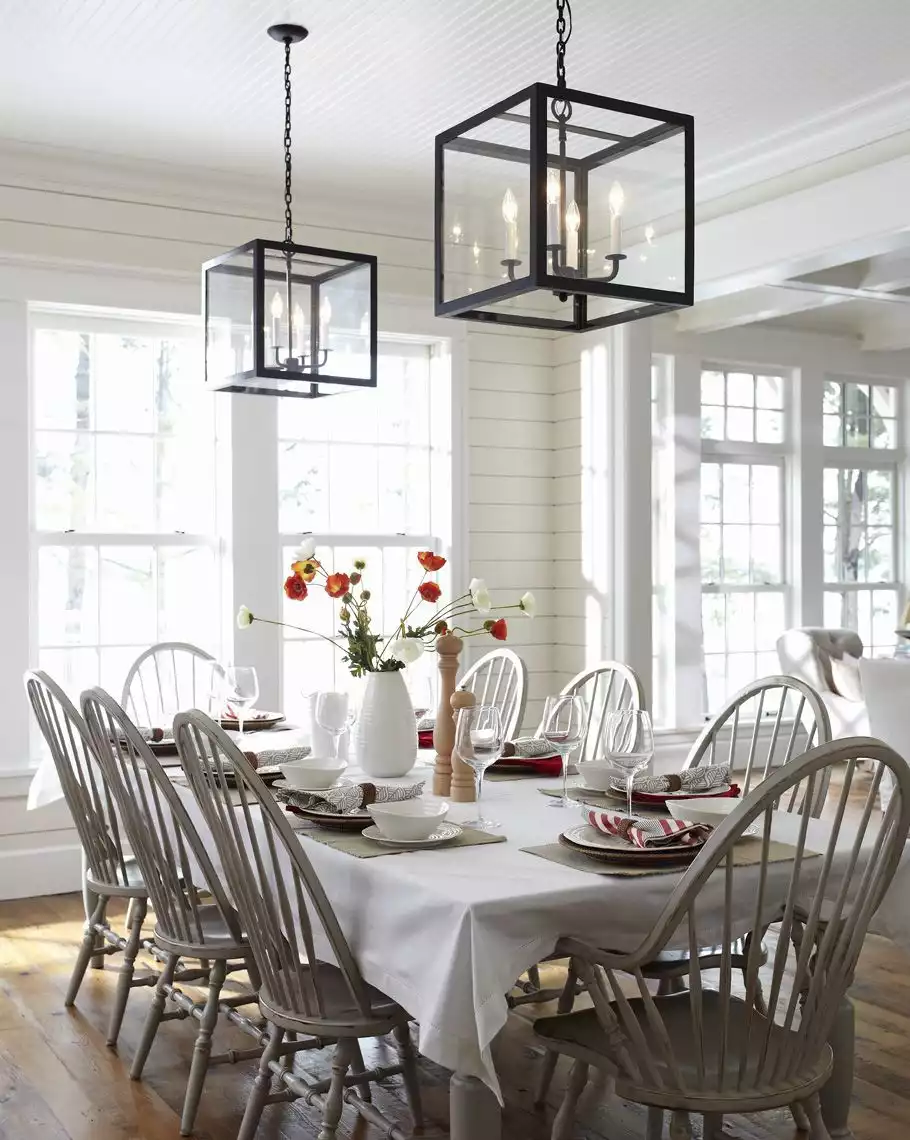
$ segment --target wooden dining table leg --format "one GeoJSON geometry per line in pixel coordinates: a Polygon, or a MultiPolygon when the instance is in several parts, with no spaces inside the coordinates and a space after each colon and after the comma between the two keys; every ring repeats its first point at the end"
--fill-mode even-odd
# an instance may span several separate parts
{"type": "Polygon", "coordinates": [[[851,1101],[854,1072],[854,1029],[855,1017],[854,1006],[846,993],[839,1006],[828,1040],[834,1055],[832,1075],[819,1094],[822,1116],[832,1140],[854,1140],[848,1122],[851,1101]]]}
{"type": "Polygon", "coordinates": [[[502,1119],[500,1106],[496,1096],[489,1087],[476,1077],[465,1075],[455,1072],[450,1079],[450,1140],[501,1140],[502,1119]]]}

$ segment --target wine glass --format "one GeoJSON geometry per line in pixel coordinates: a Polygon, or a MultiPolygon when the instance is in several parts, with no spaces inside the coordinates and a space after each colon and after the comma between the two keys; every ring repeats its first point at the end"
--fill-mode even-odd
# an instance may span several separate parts
{"type": "Polygon", "coordinates": [[[334,762],[338,764],[340,741],[342,736],[353,724],[356,718],[356,710],[347,692],[321,692],[317,694],[315,713],[317,725],[332,736],[334,762]]]}
{"type": "Polygon", "coordinates": [[[561,755],[562,763],[563,792],[561,798],[550,798],[550,806],[561,808],[575,806],[573,801],[569,799],[567,792],[567,778],[570,753],[584,740],[586,730],[585,723],[585,708],[582,697],[560,694],[547,697],[544,710],[542,737],[561,755]]]}
{"type": "Polygon", "coordinates": [[[606,729],[606,752],[612,763],[625,772],[628,810],[629,817],[633,815],[632,804],[633,782],[635,773],[648,766],[653,755],[654,748],[653,731],[650,716],[646,711],[636,709],[617,710],[608,715],[606,729]]]}
{"type": "Polygon", "coordinates": [[[239,734],[243,734],[244,718],[245,709],[252,709],[259,696],[259,683],[255,667],[227,666],[224,672],[224,692],[226,701],[232,710],[236,712],[238,723],[239,734]]]}
{"type": "Polygon", "coordinates": [[[469,708],[459,710],[456,727],[455,750],[460,759],[475,771],[476,800],[478,805],[478,818],[466,821],[466,825],[485,830],[491,830],[500,827],[499,822],[483,817],[481,805],[484,771],[501,757],[505,740],[499,708],[489,705],[480,705],[469,708]]]}

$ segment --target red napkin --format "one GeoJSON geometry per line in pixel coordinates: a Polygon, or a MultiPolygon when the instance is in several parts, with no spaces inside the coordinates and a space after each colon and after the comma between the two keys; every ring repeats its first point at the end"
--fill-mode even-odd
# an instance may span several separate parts
{"type": "Polygon", "coordinates": [[[636,819],[621,814],[596,811],[589,811],[586,817],[589,824],[597,830],[606,834],[620,836],[639,848],[657,848],[680,844],[699,846],[704,843],[713,830],[710,826],[692,823],[672,818],[656,817],[636,819]]]}
{"type": "Polygon", "coordinates": [[[562,772],[562,760],[559,754],[549,756],[526,758],[514,756],[502,758],[491,766],[490,771],[523,771],[540,777],[559,776],[562,772]]]}
{"type": "MultiPolygon", "coordinates": [[[[681,800],[705,798],[737,798],[740,794],[740,789],[738,785],[732,783],[727,792],[713,794],[702,791],[695,791],[685,794],[672,794],[672,800],[681,800]]],[[[668,792],[645,792],[633,790],[632,802],[663,804],[667,802],[668,792]]],[[[618,792],[619,788],[613,790],[618,792]]]]}

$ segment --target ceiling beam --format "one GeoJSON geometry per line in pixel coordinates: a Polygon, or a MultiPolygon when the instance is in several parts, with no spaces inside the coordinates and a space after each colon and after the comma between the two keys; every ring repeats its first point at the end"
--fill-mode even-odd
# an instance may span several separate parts
{"type": "Polygon", "coordinates": [[[862,287],[868,290],[893,291],[910,287],[910,252],[906,251],[887,255],[873,260],[862,282],[862,287]]]}
{"type": "Polygon", "coordinates": [[[677,317],[677,331],[684,333],[709,333],[846,302],[852,298],[836,293],[826,293],[814,288],[801,289],[788,283],[784,285],[765,285],[700,302],[690,309],[682,310],[677,317]]]}

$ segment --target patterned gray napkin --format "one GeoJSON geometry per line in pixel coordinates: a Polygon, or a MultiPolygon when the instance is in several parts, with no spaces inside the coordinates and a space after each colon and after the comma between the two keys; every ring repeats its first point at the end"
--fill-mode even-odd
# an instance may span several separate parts
{"type": "Polygon", "coordinates": [[[677,791],[692,792],[711,790],[722,785],[730,783],[730,765],[696,766],[682,772],[659,776],[644,775],[633,779],[633,790],[648,793],[673,792],[677,791]]]}
{"type": "Polygon", "coordinates": [[[358,812],[372,803],[397,802],[419,797],[426,785],[422,782],[401,786],[378,785],[367,783],[337,786],[318,793],[309,793],[285,787],[274,787],[276,798],[292,806],[309,810],[324,811],[340,814],[358,812]]]}
{"type": "Polygon", "coordinates": [[[308,757],[312,750],[308,744],[277,749],[267,749],[245,750],[243,754],[257,771],[267,768],[277,769],[278,765],[285,764],[308,757]]]}

